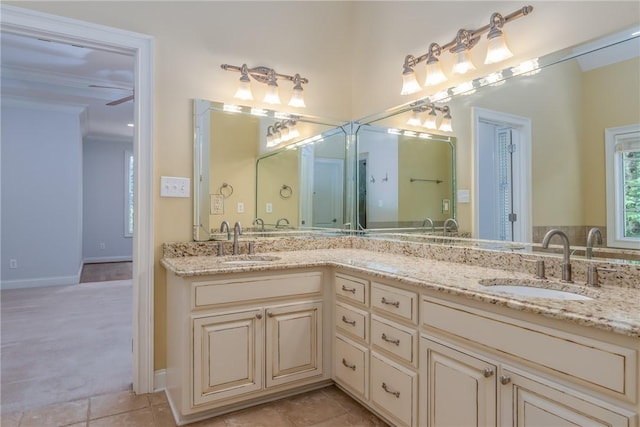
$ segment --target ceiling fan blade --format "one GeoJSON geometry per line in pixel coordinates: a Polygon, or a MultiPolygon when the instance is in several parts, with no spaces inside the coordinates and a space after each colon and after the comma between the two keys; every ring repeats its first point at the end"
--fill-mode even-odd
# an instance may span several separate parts
{"type": "Polygon", "coordinates": [[[107,86],[90,84],[88,87],[97,88],[111,89],[124,90],[128,90],[128,91],[132,90],[131,88],[127,88],[111,86],[107,86]]]}
{"type": "Polygon", "coordinates": [[[134,95],[132,95],[125,97],[108,103],[105,105],[110,106],[115,106],[134,99],[134,95]]]}

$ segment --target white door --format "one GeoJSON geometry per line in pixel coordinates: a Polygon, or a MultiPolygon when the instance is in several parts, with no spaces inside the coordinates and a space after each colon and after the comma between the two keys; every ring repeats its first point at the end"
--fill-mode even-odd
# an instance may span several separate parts
{"type": "Polygon", "coordinates": [[[343,221],[343,182],[344,168],[342,159],[316,158],[314,163],[313,210],[313,226],[317,227],[334,228],[338,228],[342,227],[343,221]]]}
{"type": "Polygon", "coordinates": [[[531,241],[531,193],[530,188],[531,140],[530,123],[528,119],[482,109],[474,108],[474,162],[475,166],[474,181],[474,235],[480,239],[527,242],[531,241]]]}

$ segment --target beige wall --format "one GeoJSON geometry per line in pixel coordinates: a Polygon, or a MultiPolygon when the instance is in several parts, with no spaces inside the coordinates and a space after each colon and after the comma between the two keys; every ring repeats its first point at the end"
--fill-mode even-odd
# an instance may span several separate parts
{"type": "MultiPolygon", "coordinates": [[[[512,2],[249,2],[153,2],[149,1],[133,2],[34,2],[4,1],[3,3],[151,35],[155,38],[154,123],[154,174],[157,185],[160,176],[192,176],[192,98],[202,98],[226,102],[232,102],[238,75],[220,70],[221,63],[271,66],[285,73],[299,73],[311,80],[304,90],[308,114],[345,119],[357,118],[411,100],[399,95],[401,66],[406,53],[423,53],[431,41],[442,43],[449,41],[460,27],[476,28],[487,23],[491,12],[498,11],[508,13],[524,4],[512,2]]],[[[639,2],[556,2],[534,1],[534,13],[505,27],[510,45],[516,56],[514,62],[546,53],[606,34],[638,21],[639,2]]],[[[162,242],[191,240],[192,204],[190,199],[161,199],[157,190],[154,201],[155,259],[155,369],[165,368],[165,272],[159,265],[162,242]]],[[[474,56],[482,55],[481,49],[475,49],[474,56]]],[[[481,66],[479,72],[486,73],[489,69],[481,66]]]]}
{"type": "Polygon", "coordinates": [[[583,166],[581,178],[584,219],[584,225],[595,226],[606,226],[605,155],[605,143],[604,130],[608,128],[636,124],[640,123],[640,95],[640,59],[637,58],[586,72],[583,76],[582,83],[584,96],[583,101],[583,142],[584,146],[583,155],[580,160],[583,166]]]}

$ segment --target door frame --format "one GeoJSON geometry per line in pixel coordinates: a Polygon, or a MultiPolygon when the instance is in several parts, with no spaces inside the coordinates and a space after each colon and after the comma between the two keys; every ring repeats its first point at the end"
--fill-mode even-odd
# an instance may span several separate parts
{"type": "Polygon", "coordinates": [[[531,119],[510,114],[472,106],[471,110],[472,126],[472,136],[473,194],[471,206],[473,222],[472,235],[476,238],[479,234],[479,176],[480,166],[479,162],[480,136],[479,130],[481,121],[486,121],[507,126],[518,131],[520,147],[518,147],[519,153],[515,165],[519,175],[519,184],[518,188],[520,203],[516,210],[521,215],[518,226],[522,242],[532,242],[532,172],[531,168],[532,160],[532,126],[531,119]]]}
{"type": "Polygon", "coordinates": [[[133,345],[133,391],[137,394],[151,393],[154,389],[154,348],[153,331],[154,313],[153,308],[154,298],[153,285],[154,281],[153,188],[153,58],[154,38],[151,36],[59,16],[6,5],[0,5],[2,31],[32,37],[41,37],[66,43],[80,44],[88,47],[135,55],[135,75],[136,101],[134,105],[134,139],[135,173],[133,255],[133,317],[132,321],[133,345]]]}

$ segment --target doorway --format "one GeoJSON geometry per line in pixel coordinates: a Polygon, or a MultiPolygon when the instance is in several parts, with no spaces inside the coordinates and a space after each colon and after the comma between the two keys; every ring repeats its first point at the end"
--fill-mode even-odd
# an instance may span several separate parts
{"type": "Polygon", "coordinates": [[[152,99],[153,77],[153,38],[149,36],[72,19],[0,4],[2,26],[4,32],[34,37],[42,37],[65,43],[82,45],[104,50],[131,54],[135,57],[134,86],[136,90],[136,101],[134,109],[134,122],[135,128],[133,145],[135,158],[134,173],[134,206],[135,212],[133,240],[133,317],[133,391],[138,394],[148,393],[154,391],[153,352],[153,205],[153,131],[153,108],[152,99]]]}
{"type": "Polygon", "coordinates": [[[358,223],[357,230],[367,228],[367,157],[362,158],[358,159],[358,223]]]}
{"type": "Polygon", "coordinates": [[[506,241],[530,242],[532,233],[531,220],[531,124],[529,119],[499,112],[476,108],[472,109],[474,132],[473,140],[474,144],[474,236],[479,239],[506,241]]]}
{"type": "Polygon", "coordinates": [[[320,158],[316,157],[314,164],[313,181],[314,185],[313,192],[313,227],[334,228],[342,227],[343,222],[343,200],[342,193],[343,191],[344,161],[340,159],[320,158]]]}

